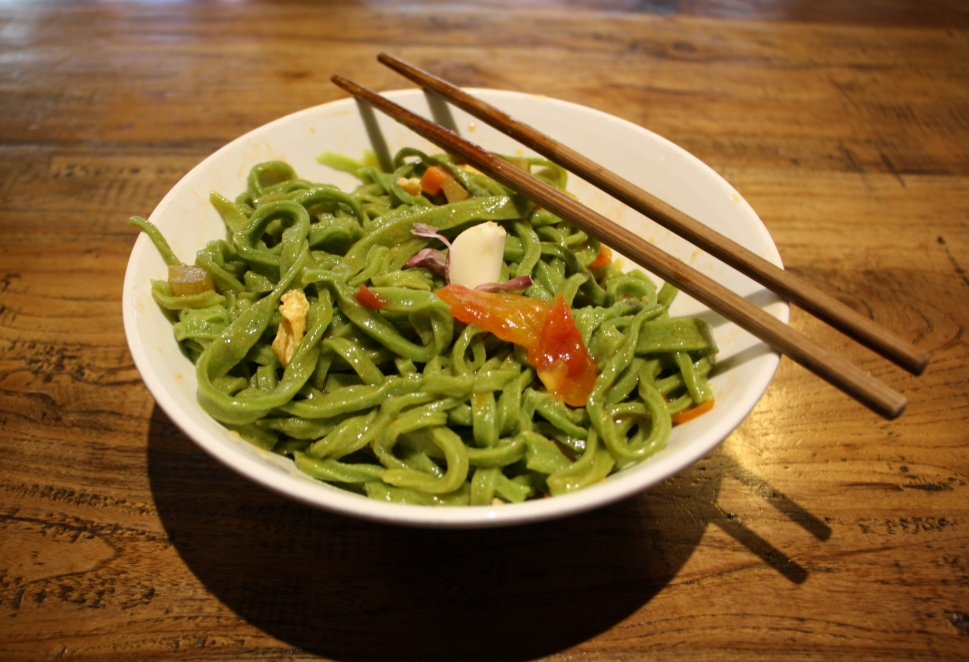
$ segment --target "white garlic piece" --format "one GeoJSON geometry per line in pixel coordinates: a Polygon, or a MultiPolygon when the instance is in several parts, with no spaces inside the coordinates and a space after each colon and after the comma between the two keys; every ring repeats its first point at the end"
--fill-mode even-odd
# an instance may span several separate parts
{"type": "Polygon", "coordinates": [[[506,232],[503,227],[492,221],[488,221],[474,226],[460,233],[451,244],[449,263],[450,282],[473,289],[480,285],[498,282],[502,266],[506,232]]]}

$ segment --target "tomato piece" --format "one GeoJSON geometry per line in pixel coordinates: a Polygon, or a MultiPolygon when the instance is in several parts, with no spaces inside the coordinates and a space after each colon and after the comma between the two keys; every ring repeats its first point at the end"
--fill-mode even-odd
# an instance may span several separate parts
{"type": "Polygon", "coordinates": [[[371,310],[377,310],[388,306],[388,301],[374,292],[364,284],[360,284],[357,290],[354,294],[354,298],[363,306],[371,310]]]}
{"type": "Polygon", "coordinates": [[[450,306],[453,317],[466,324],[473,324],[503,340],[517,344],[527,348],[538,343],[548,310],[548,302],[516,294],[474,290],[462,285],[450,284],[437,291],[437,296],[450,306]]]}
{"type": "Polygon", "coordinates": [[[546,388],[558,399],[572,406],[584,406],[598,376],[596,366],[583,342],[581,334],[577,328],[570,308],[559,293],[552,303],[541,332],[539,343],[528,349],[528,357],[546,388]]]}
{"type": "Polygon", "coordinates": [[[451,173],[439,166],[432,166],[427,168],[422,176],[420,181],[423,191],[433,196],[441,193],[442,186],[445,181],[452,178],[451,173]]]}
{"type": "Polygon", "coordinates": [[[606,266],[612,262],[613,258],[611,249],[605,245],[600,245],[600,249],[596,258],[589,266],[590,269],[600,268],[606,266]]]}
{"type": "Polygon", "coordinates": [[[438,290],[437,296],[450,306],[453,316],[464,324],[473,324],[503,340],[520,345],[528,351],[528,357],[542,382],[554,397],[572,406],[584,406],[597,377],[596,366],[582,340],[569,307],[560,294],[550,303],[518,294],[472,290],[464,286],[452,284],[438,290]]]}
{"type": "Polygon", "coordinates": [[[711,410],[714,406],[715,401],[712,399],[698,405],[695,407],[671,415],[671,422],[674,424],[681,424],[693,419],[711,410]]]}

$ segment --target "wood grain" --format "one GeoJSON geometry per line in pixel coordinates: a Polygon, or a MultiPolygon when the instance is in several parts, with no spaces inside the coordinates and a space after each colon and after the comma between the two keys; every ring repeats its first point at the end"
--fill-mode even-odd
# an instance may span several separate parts
{"type": "Polygon", "coordinates": [[[648,0],[396,3],[392,2],[103,3],[65,2],[0,5],[0,388],[0,660],[466,659],[962,660],[969,650],[969,351],[964,334],[969,322],[969,18],[963,3],[648,0]],[[130,214],[148,214],[183,173],[227,141],[280,115],[344,96],[327,79],[337,72],[383,91],[408,86],[374,59],[384,49],[459,83],[548,94],[616,114],[668,137],[710,164],[746,197],[771,231],[787,268],[933,354],[925,374],[914,378],[796,310],[790,323],[905,393],[911,403],[900,420],[885,422],[786,360],[762,402],[715,453],[653,490],[597,512],[552,523],[498,531],[433,532],[371,525],[302,507],[256,487],[205,456],[156,408],[130,360],[121,324],[120,287],[135,232],[123,222],[130,214]]]}

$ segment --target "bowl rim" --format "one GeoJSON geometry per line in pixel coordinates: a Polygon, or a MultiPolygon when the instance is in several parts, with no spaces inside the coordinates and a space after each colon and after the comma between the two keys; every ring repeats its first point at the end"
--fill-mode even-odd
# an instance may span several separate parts
{"type": "MultiPolygon", "coordinates": [[[[676,454],[646,459],[652,469],[647,479],[632,472],[620,471],[598,484],[577,492],[515,504],[469,507],[435,507],[397,504],[373,500],[293,472],[300,480],[282,480],[283,474],[268,470],[258,456],[213,437],[186,416],[156,375],[140,339],[135,289],[142,276],[138,268],[139,256],[155,248],[141,232],[132,249],[126,269],[122,296],[124,329],[128,346],[136,367],[158,406],[185,435],[212,457],[242,476],[274,492],[317,508],[374,522],[429,528],[476,528],[519,525],[574,515],[610,504],[646,490],[690,466],[715,448],[737,428],[761,399],[772,381],[780,361],[780,354],[767,348],[760,373],[763,379],[755,394],[745,400],[745,406],[731,408],[716,428],[716,434],[708,433],[702,442],[691,442],[676,454]]],[[[659,141],[720,182],[726,192],[742,202],[756,229],[764,234],[769,248],[766,258],[782,266],[776,247],[766,227],[754,211],[735,189],[708,165],[671,141],[639,125],[590,107],[546,96],[483,88],[464,88],[467,92],[481,96],[500,106],[500,102],[530,97],[548,104],[591,114],[601,121],[614,122],[659,141]]],[[[198,172],[217,161],[237,143],[253,140],[303,116],[331,112],[345,106],[353,110],[355,99],[344,98],[303,109],[268,122],[223,145],[192,168],[166,194],[154,209],[148,220],[161,216],[198,172]]],[[[425,93],[415,89],[402,89],[381,93],[394,100],[403,102],[425,93]]],[[[789,318],[789,305],[782,301],[771,312],[785,324],[789,318]]]]}

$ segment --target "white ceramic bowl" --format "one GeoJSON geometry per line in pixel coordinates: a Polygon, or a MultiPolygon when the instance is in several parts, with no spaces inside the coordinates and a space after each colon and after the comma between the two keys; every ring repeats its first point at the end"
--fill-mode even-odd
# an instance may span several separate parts
{"type": "MultiPolygon", "coordinates": [[[[342,514],[388,523],[432,527],[476,527],[510,525],[561,517],[605,505],[646,489],[683,469],[712,450],[741,423],[768,388],[780,357],[747,333],[681,294],[671,311],[676,315],[699,314],[712,323],[719,347],[718,370],[711,381],[717,404],[711,412],[674,429],[667,448],[648,460],[583,491],[547,499],[491,507],[439,508],[381,503],[314,480],[297,471],[290,460],[255,448],[228,432],[197,405],[194,367],[177,346],[170,324],[150,295],[150,279],[166,278],[166,266],[144,234],[135,243],[126,272],[123,294],[124,327],[135,364],[159,406],[184,433],[212,456],[249,479],[296,500],[342,514]]],[[[779,265],[780,258],[766,228],[743,198],[709,167],[669,141],[645,129],[602,112],[546,97],[482,89],[472,92],[520,120],[529,123],[779,265]]],[[[273,159],[287,160],[301,177],[351,190],[356,180],[316,163],[316,155],[327,150],[357,158],[372,144],[358,104],[350,98],[299,111],[252,131],[215,152],[186,175],[159,204],[149,218],[164,233],[176,254],[188,261],[209,240],[224,235],[224,225],[208,200],[211,190],[232,198],[243,190],[251,165],[273,159]]],[[[763,288],[573,176],[569,187],[583,202],[686,261],[787,322],[789,307],[763,288]]],[[[455,128],[465,137],[493,151],[508,154],[527,154],[516,142],[456,109],[451,109],[455,128]]],[[[432,153],[439,150],[378,112],[375,117],[390,153],[411,145],[432,153]]],[[[429,118],[437,105],[418,89],[386,93],[389,98],[429,118]]]]}

